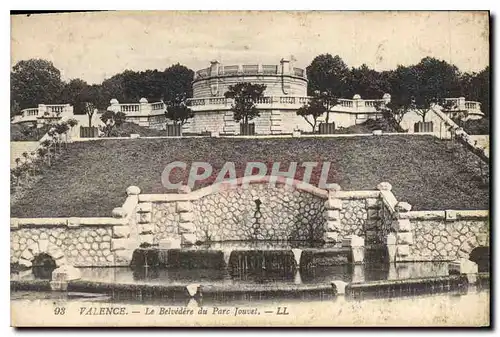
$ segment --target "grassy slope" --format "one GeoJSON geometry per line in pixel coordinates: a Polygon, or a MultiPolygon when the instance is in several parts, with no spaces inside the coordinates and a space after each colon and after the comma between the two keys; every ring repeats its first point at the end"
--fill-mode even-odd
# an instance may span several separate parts
{"type": "MultiPolygon", "coordinates": [[[[11,206],[11,217],[82,216],[109,216],[113,208],[121,205],[125,199],[125,189],[131,185],[138,185],[144,193],[166,193],[161,183],[161,174],[165,166],[172,161],[209,161],[216,170],[227,161],[236,161],[237,168],[244,167],[245,161],[282,162],[282,170],[287,169],[289,161],[331,161],[329,182],[338,182],[344,190],[363,189],[374,189],[379,182],[388,180],[393,186],[393,191],[399,200],[410,202],[415,210],[474,209],[488,209],[489,189],[482,185],[473,171],[474,167],[470,155],[462,150],[452,151],[456,145],[428,136],[383,136],[379,137],[369,137],[302,139],[228,139],[199,138],[195,139],[157,139],[107,140],[73,143],[61,159],[45,172],[43,176],[26,195],[11,206]]],[[[174,183],[183,177],[178,171],[174,183]]],[[[201,185],[211,184],[208,180],[201,185]]]]}

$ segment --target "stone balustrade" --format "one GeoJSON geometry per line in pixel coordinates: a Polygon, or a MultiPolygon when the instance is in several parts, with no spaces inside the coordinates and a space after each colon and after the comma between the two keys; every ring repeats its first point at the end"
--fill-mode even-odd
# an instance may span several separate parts
{"type": "Polygon", "coordinates": [[[73,106],[69,104],[39,104],[37,108],[29,108],[21,110],[21,113],[13,118],[12,123],[33,122],[37,122],[43,119],[55,119],[63,117],[69,117],[73,116],[73,106]]]}
{"type": "Polygon", "coordinates": [[[142,98],[138,103],[120,103],[115,99],[110,100],[110,105],[107,109],[112,111],[125,113],[127,117],[138,116],[148,116],[163,115],[167,106],[162,102],[157,102],[149,103],[146,98],[142,98]]]}

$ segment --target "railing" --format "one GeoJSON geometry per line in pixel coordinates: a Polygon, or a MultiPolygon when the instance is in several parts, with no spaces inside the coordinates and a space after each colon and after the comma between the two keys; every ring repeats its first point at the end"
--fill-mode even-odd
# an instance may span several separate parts
{"type": "Polygon", "coordinates": [[[266,96],[268,97],[262,97],[257,99],[256,102],[258,104],[272,104],[272,97],[266,96]]]}
{"type": "MultiPolygon", "coordinates": [[[[226,75],[228,76],[240,74],[247,75],[280,75],[279,66],[277,65],[264,65],[252,64],[250,65],[232,65],[220,66],[217,75],[222,76],[226,75]]],[[[212,76],[211,68],[207,68],[196,71],[195,76],[195,80],[212,76]]],[[[289,75],[305,78],[306,76],[304,69],[294,67],[291,71],[289,75]]]]}
{"type": "Polygon", "coordinates": [[[120,104],[120,111],[123,112],[139,112],[140,110],[140,104],[120,104]]]}
{"type": "Polygon", "coordinates": [[[263,74],[277,74],[278,72],[278,66],[276,65],[262,65],[262,70],[263,74]]]}
{"type": "Polygon", "coordinates": [[[338,102],[340,106],[348,108],[352,108],[353,106],[353,102],[354,102],[353,100],[343,99],[339,99],[338,102]]]}
{"type": "Polygon", "coordinates": [[[481,110],[481,104],[479,102],[471,101],[466,101],[465,104],[465,108],[468,110],[481,110]]]}
{"type": "Polygon", "coordinates": [[[227,103],[227,99],[224,97],[216,97],[214,98],[209,98],[209,100],[208,104],[213,105],[225,105],[227,103]]]}
{"type": "Polygon", "coordinates": [[[23,117],[34,116],[38,116],[39,110],[38,108],[30,108],[22,110],[22,115],[23,117]]]}
{"type": "Polygon", "coordinates": [[[63,112],[64,110],[65,105],[47,105],[47,110],[48,108],[49,113],[54,114],[59,114],[63,112]]]}
{"type": "Polygon", "coordinates": [[[279,100],[280,104],[296,104],[296,102],[295,97],[282,96],[278,98],[280,99],[279,100]]]}
{"type": "Polygon", "coordinates": [[[165,108],[165,106],[163,102],[159,102],[155,103],[151,103],[152,109],[153,110],[164,110],[165,108]]]}
{"type": "Polygon", "coordinates": [[[304,77],[304,69],[299,68],[295,68],[295,66],[293,69],[294,75],[300,77],[304,77]]]}

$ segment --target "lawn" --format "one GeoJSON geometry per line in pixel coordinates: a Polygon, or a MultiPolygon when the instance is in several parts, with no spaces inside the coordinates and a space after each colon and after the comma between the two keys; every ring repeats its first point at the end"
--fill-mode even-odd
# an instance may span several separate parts
{"type": "MultiPolygon", "coordinates": [[[[288,169],[288,162],[331,162],[328,182],[340,184],[344,190],[374,189],[379,182],[388,181],[393,185],[393,190],[398,200],[410,202],[414,210],[488,209],[489,189],[478,176],[475,156],[465,151],[460,145],[428,136],[373,136],[369,137],[277,139],[241,139],[219,138],[102,140],[69,144],[67,152],[51,167],[46,169],[43,175],[23,197],[11,205],[11,217],[95,216],[110,216],[112,209],[122,204],[126,197],[125,190],[130,185],[139,186],[144,193],[167,193],[161,182],[161,173],[167,164],[174,161],[184,161],[188,163],[195,161],[209,161],[214,168],[213,177],[226,161],[236,162],[237,171],[241,172],[248,160],[269,163],[280,161],[282,170],[288,169]]],[[[172,182],[185,179],[188,174],[176,169],[172,182]]],[[[312,183],[316,182],[320,167],[313,172],[312,183]]],[[[198,184],[195,188],[209,184],[213,181],[209,179],[198,184]]]]}

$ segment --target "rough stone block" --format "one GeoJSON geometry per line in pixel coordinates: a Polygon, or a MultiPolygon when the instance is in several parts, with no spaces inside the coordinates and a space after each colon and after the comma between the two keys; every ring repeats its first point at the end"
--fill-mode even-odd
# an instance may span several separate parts
{"type": "Polygon", "coordinates": [[[123,261],[127,262],[127,266],[129,264],[132,259],[134,249],[126,249],[124,250],[118,250],[114,252],[115,260],[116,261],[123,261]]]}
{"type": "Polygon", "coordinates": [[[21,258],[31,261],[34,257],[31,251],[27,249],[26,250],[25,249],[21,255],[21,258]]]}
{"type": "Polygon", "coordinates": [[[478,233],[477,240],[478,244],[481,246],[489,246],[489,238],[487,234],[483,233],[479,234],[478,233]]]}
{"type": "Polygon", "coordinates": [[[343,204],[341,199],[329,198],[325,203],[325,208],[331,210],[341,210],[342,208],[342,204],[343,204]]]}
{"type": "Polygon", "coordinates": [[[326,231],[329,232],[338,232],[342,225],[340,221],[341,220],[328,220],[326,223],[326,231]]]}
{"type": "Polygon", "coordinates": [[[468,279],[469,283],[473,284],[476,283],[477,279],[478,268],[477,264],[465,258],[455,261],[449,262],[448,267],[449,273],[453,273],[466,274],[468,279]]]}
{"type": "Polygon", "coordinates": [[[396,230],[398,232],[408,232],[412,230],[412,226],[410,220],[408,219],[397,219],[392,222],[392,225],[395,231],[396,230]]]}
{"type": "Polygon", "coordinates": [[[192,203],[189,201],[179,201],[178,203],[177,201],[176,208],[178,213],[189,212],[193,211],[192,210],[192,203]]]}
{"type": "Polygon", "coordinates": [[[158,244],[159,248],[162,249],[180,249],[181,247],[181,239],[179,238],[171,238],[167,239],[164,239],[159,241],[158,244]]]}
{"type": "Polygon", "coordinates": [[[362,264],[364,261],[364,256],[365,250],[364,246],[351,246],[352,252],[352,263],[357,264],[362,264]]]}
{"type": "Polygon", "coordinates": [[[380,219],[379,209],[368,209],[367,211],[367,215],[368,219],[380,219]]]}
{"type": "Polygon", "coordinates": [[[301,136],[301,132],[299,131],[293,131],[292,133],[292,137],[295,138],[299,137],[301,136]]]}
{"type": "Polygon", "coordinates": [[[130,138],[133,139],[135,139],[140,138],[140,134],[130,134],[130,138]]]}
{"type": "Polygon", "coordinates": [[[405,202],[398,202],[395,207],[395,210],[402,213],[411,211],[412,206],[409,203],[405,202]]]}
{"type": "Polygon", "coordinates": [[[335,183],[333,184],[328,185],[328,189],[329,195],[335,195],[335,193],[341,191],[342,189],[340,185],[335,183]]]}
{"type": "Polygon", "coordinates": [[[120,238],[122,239],[112,239],[111,242],[111,251],[114,251],[123,250],[136,248],[140,245],[138,244],[137,243],[136,247],[132,247],[134,244],[134,240],[129,239],[125,238],[120,238]]]}
{"type": "Polygon", "coordinates": [[[373,130],[372,133],[373,135],[378,136],[382,135],[383,131],[382,133],[382,130],[373,130]]]}
{"type": "Polygon", "coordinates": [[[404,257],[408,256],[410,252],[410,248],[409,245],[398,245],[397,248],[397,256],[400,257],[404,257]]]}
{"type": "Polygon", "coordinates": [[[396,235],[393,233],[389,233],[386,237],[386,245],[395,245],[397,240],[396,235]]]}
{"type": "Polygon", "coordinates": [[[179,221],[182,223],[183,222],[193,222],[194,220],[194,214],[191,212],[187,212],[189,213],[180,213],[179,221]]]}
{"type": "Polygon", "coordinates": [[[406,244],[410,245],[413,244],[413,234],[410,232],[401,232],[397,233],[397,244],[406,244]]]}
{"type": "Polygon", "coordinates": [[[339,241],[339,233],[337,232],[325,232],[323,238],[325,242],[330,243],[334,243],[339,241]]]}
{"type": "Polygon", "coordinates": [[[64,257],[64,252],[60,249],[57,247],[53,246],[53,248],[48,251],[49,255],[50,255],[56,260],[64,257]]]}
{"type": "Polygon", "coordinates": [[[137,208],[137,212],[140,213],[145,213],[152,212],[152,203],[150,202],[145,202],[147,203],[142,203],[138,204],[137,208]]]}
{"type": "Polygon", "coordinates": [[[130,234],[130,230],[131,231],[129,226],[114,226],[113,229],[112,237],[115,238],[128,238],[130,234]]]}
{"type": "Polygon", "coordinates": [[[363,238],[359,236],[355,235],[348,235],[342,239],[342,246],[345,247],[364,247],[365,243],[363,238]]]}
{"type": "Polygon", "coordinates": [[[179,233],[194,233],[196,230],[195,224],[191,222],[181,222],[178,227],[179,231],[179,233]]]}
{"type": "Polygon", "coordinates": [[[457,218],[457,212],[453,210],[447,210],[446,209],[445,214],[446,221],[455,221],[457,218]]]}
{"type": "Polygon", "coordinates": [[[326,220],[340,220],[340,211],[338,210],[332,210],[330,209],[325,211],[326,220]]]}
{"type": "Polygon", "coordinates": [[[377,189],[383,191],[391,191],[392,189],[392,185],[390,183],[386,182],[382,182],[377,185],[377,189]]]}
{"type": "Polygon", "coordinates": [[[367,198],[366,201],[366,208],[369,209],[379,209],[380,207],[380,203],[378,199],[376,198],[367,198]]]}
{"type": "Polygon", "coordinates": [[[53,270],[51,279],[54,281],[66,281],[76,280],[81,278],[81,274],[80,270],[70,265],[63,265],[53,270]]]}
{"type": "Polygon", "coordinates": [[[126,217],[126,211],[121,207],[117,207],[112,210],[112,216],[115,218],[122,218],[126,217]]]}
{"type": "Polygon", "coordinates": [[[39,240],[38,243],[39,252],[42,253],[46,253],[48,251],[49,243],[50,243],[49,240],[39,240]]]}
{"type": "Polygon", "coordinates": [[[33,265],[32,264],[31,260],[28,260],[21,257],[18,262],[21,265],[25,267],[29,268],[33,265]]]}
{"type": "Polygon", "coordinates": [[[36,243],[33,243],[26,248],[34,255],[32,256],[34,256],[38,255],[40,252],[39,248],[38,243],[34,242],[36,243]]]}
{"type": "Polygon", "coordinates": [[[68,286],[68,282],[64,281],[50,281],[50,286],[52,291],[67,291],[68,286]]]}
{"type": "Polygon", "coordinates": [[[183,233],[181,236],[181,241],[182,245],[193,245],[195,244],[197,239],[196,234],[192,233],[183,233]]]}
{"type": "Polygon", "coordinates": [[[127,195],[139,195],[140,193],[141,192],[139,187],[135,186],[129,186],[126,191],[127,195]]]}
{"type": "Polygon", "coordinates": [[[154,236],[151,234],[140,234],[139,237],[140,244],[147,244],[151,245],[154,244],[154,236]]]}
{"type": "Polygon", "coordinates": [[[219,132],[215,131],[211,131],[211,137],[213,137],[218,138],[219,136],[219,132]]]}
{"type": "Polygon", "coordinates": [[[150,223],[146,223],[148,224],[144,224],[140,225],[140,234],[152,234],[154,231],[154,225],[150,223]]]}
{"type": "Polygon", "coordinates": [[[78,218],[69,218],[67,221],[67,225],[69,228],[73,228],[81,226],[80,225],[80,219],[78,218]]]}
{"type": "Polygon", "coordinates": [[[139,224],[143,224],[150,223],[152,218],[152,214],[150,213],[138,213],[138,222],[139,224]]]}

